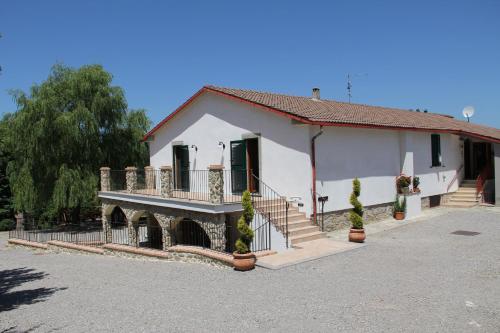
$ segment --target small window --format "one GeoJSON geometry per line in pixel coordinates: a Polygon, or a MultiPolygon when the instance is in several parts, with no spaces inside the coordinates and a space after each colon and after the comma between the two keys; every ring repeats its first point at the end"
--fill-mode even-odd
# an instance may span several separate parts
{"type": "Polygon", "coordinates": [[[440,135],[438,134],[432,134],[431,136],[431,140],[432,160],[432,167],[442,166],[442,163],[441,148],[440,135]]]}

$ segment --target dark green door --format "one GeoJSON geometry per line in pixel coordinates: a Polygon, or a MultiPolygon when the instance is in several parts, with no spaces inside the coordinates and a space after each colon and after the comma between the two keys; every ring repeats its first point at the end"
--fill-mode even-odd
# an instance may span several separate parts
{"type": "Polygon", "coordinates": [[[174,146],[174,158],[175,188],[185,191],[189,191],[189,150],[187,145],[185,146],[174,146]]]}
{"type": "Polygon", "coordinates": [[[231,171],[232,193],[241,193],[247,189],[247,172],[246,149],[246,143],[243,139],[238,141],[233,141],[230,143],[231,149],[230,151],[231,155],[231,171]]]}

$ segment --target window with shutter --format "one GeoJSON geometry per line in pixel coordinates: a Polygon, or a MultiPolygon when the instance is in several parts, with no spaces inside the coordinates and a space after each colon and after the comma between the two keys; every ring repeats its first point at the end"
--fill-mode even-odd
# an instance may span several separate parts
{"type": "Polygon", "coordinates": [[[441,150],[440,135],[438,134],[432,134],[431,137],[431,141],[432,161],[432,167],[441,166],[442,164],[441,150]]]}

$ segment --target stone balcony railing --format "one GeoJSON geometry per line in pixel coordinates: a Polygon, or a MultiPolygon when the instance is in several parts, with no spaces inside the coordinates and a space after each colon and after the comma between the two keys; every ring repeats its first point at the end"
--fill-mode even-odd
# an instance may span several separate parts
{"type": "Polygon", "coordinates": [[[128,167],[123,170],[112,170],[107,167],[101,167],[101,192],[116,192],[145,195],[158,196],[165,198],[172,198],[205,202],[213,204],[233,203],[241,201],[241,191],[237,191],[233,188],[232,181],[236,176],[233,171],[224,170],[223,165],[211,165],[205,170],[185,170],[176,173],[171,166],[163,166],[159,168],[148,166],[143,169],[139,169],[135,167],[128,167]]]}

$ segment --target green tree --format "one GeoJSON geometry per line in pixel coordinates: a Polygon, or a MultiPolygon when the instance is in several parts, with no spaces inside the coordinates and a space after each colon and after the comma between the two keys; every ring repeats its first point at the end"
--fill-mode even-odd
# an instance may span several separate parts
{"type": "Polygon", "coordinates": [[[237,228],[239,232],[239,237],[235,244],[236,251],[241,254],[250,253],[250,245],[254,237],[254,233],[250,226],[254,216],[254,211],[251,200],[251,196],[249,191],[244,191],[242,198],[242,204],[243,212],[237,224],[237,228]]]}
{"type": "Polygon", "coordinates": [[[10,115],[6,114],[0,122],[0,231],[11,229],[14,225],[14,219],[10,188],[6,172],[7,165],[11,156],[7,141],[8,137],[8,130],[10,115]]]}
{"type": "Polygon", "coordinates": [[[7,171],[13,195],[13,209],[30,213],[38,218],[47,219],[78,220],[82,209],[98,206],[96,195],[100,166],[108,166],[115,169],[130,165],[141,167],[147,163],[149,154],[146,144],[141,140],[151,124],[144,110],[127,110],[127,105],[123,90],[119,87],[111,85],[112,76],[99,65],[90,65],[75,69],[60,65],[55,65],[45,82],[31,87],[29,94],[18,91],[13,94],[19,108],[11,119],[9,127],[9,139],[11,143],[13,160],[8,163],[7,171]]]}
{"type": "Polygon", "coordinates": [[[353,191],[350,197],[350,202],[353,208],[349,213],[349,218],[351,222],[353,229],[363,229],[363,218],[362,220],[363,212],[363,205],[359,202],[358,198],[360,195],[361,187],[359,179],[355,178],[353,181],[353,191]]]}

